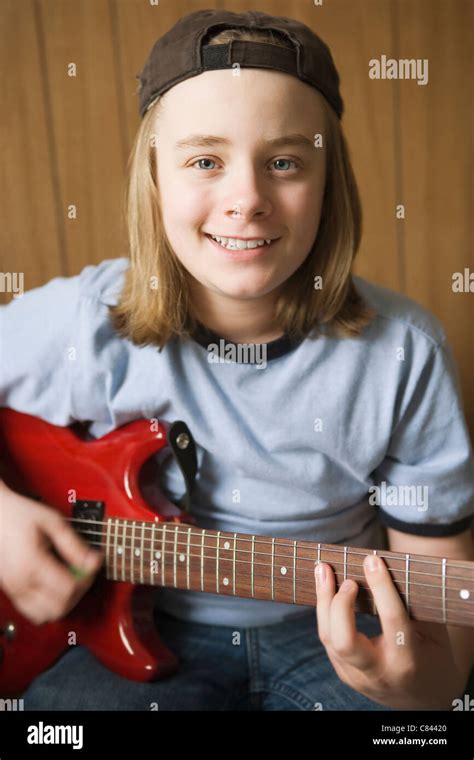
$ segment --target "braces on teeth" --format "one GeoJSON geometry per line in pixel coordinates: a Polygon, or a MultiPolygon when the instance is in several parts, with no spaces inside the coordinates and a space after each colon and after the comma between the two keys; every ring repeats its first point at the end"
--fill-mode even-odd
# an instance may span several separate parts
{"type": "Polygon", "coordinates": [[[218,236],[210,235],[211,238],[215,240],[223,247],[227,249],[234,250],[242,250],[256,248],[265,244],[269,245],[272,241],[270,240],[258,239],[250,241],[238,240],[239,239],[226,238],[218,236]]]}

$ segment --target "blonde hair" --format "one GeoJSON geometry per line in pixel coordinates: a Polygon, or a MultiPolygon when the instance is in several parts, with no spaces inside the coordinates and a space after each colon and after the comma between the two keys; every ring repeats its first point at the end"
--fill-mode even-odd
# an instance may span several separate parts
{"type": "MultiPolygon", "coordinates": [[[[354,337],[360,335],[374,315],[355,289],[352,277],[352,264],[360,244],[362,229],[362,215],[360,199],[346,141],[338,117],[323,96],[326,123],[326,144],[327,158],[326,181],[318,232],[311,250],[302,264],[284,283],[276,300],[274,325],[294,340],[306,337],[311,330],[317,338],[319,325],[324,325],[338,337],[354,337]],[[319,290],[314,288],[315,276],[322,276],[323,287],[319,290]]],[[[188,290],[187,271],[174,253],[165,233],[161,212],[160,192],[156,178],[156,161],[153,140],[161,99],[157,98],[143,117],[131,151],[124,202],[124,214],[128,234],[130,263],[117,305],[109,307],[112,323],[117,332],[137,345],[155,345],[161,349],[174,337],[190,337],[198,327],[199,319],[193,312],[188,290]]],[[[208,40],[207,44],[223,44],[233,39],[269,42],[286,47],[293,45],[284,36],[261,30],[227,29],[208,40]]]]}

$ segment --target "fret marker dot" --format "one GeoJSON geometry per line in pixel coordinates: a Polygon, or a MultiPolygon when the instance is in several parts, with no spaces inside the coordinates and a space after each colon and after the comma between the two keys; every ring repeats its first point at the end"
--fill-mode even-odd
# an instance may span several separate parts
{"type": "Polygon", "coordinates": [[[230,544],[227,540],[224,544],[224,549],[228,550],[229,548],[230,550],[230,544]]]}
{"type": "Polygon", "coordinates": [[[185,556],[184,554],[180,554],[179,559],[182,562],[186,561],[185,560],[185,556]]]}
{"type": "Polygon", "coordinates": [[[287,568],[283,566],[284,567],[281,567],[280,571],[282,575],[286,575],[287,573],[287,568]]]}
{"type": "Polygon", "coordinates": [[[229,580],[228,578],[224,578],[223,580],[223,584],[226,586],[229,585],[229,580]]]}
{"type": "Polygon", "coordinates": [[[469,599],[470,595],[470,594],[469,590],[465,589],[461,589],[460,592],[460,597],[464,600],[465,600],[469,599]]]}
{"type": "Polygon", "coordinates": [[[118,546],[120,547],[117,547],[117,554],[121,555],[123,552],[123,551],[122,547],[118,546]]]}
{"type": "Polygon", "coordinates": [[[160,551],[156,551],[155,554],[155,558],[159,560],[161,557],[161,553],[160,551]]]}
{"type": "Polygon", "coordinates": [[[140,555],[140,551],[137,547],[137,549],[135,549],[135,556],[139,557],[140,555]]]}

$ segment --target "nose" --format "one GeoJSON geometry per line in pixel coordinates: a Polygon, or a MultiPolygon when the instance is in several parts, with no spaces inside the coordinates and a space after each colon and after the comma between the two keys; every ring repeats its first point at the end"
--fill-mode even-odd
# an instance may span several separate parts
{"type": "Polygon", "coordinates": [[[242,220],[244,222],[251,221],[254,217],[263,218],[271,214],[273,207],[268,192],[265,181],[257,174],[255,167],[251,166],[243,169],[240,167],[238,171],[229,176],[229,190],[224,194],[225,202],[225,214],[230,217],[242,220]]]}

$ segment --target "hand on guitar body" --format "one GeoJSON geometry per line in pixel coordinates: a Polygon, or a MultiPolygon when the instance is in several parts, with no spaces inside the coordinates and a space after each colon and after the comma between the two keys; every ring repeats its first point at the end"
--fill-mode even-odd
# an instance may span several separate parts
{"type": "MultiPolygon", "coordinates": [[[[8,487],[0,481],[0,694],[18,695],[70,646],[69,633],[75,631],[75,642],[88,648],[105,667],[128,679],[143,682],[167,677],[178,670],[179,658],[160,640],[154,616],[155,599],[151,585],[303,605],[317,605],[319,635],[340,678],[358,691],[387,706],[405,709],[449,708],[449,701],[461,695],[472,659],[472,630],[474,623],[471,595],[474,568],[471,531],[455,536],[425,539],[389,532],[389,550],[385,551],[380,572],[364,576],[363,557],[375,550],[280,537],[229,532],[198,527],[191,513],[185,512],[158,489],[149,505],[140,490],[140,470],[150,457],[166,449],[171,428],[150,426],[148,419],[133,421],[94,441],[84,440],[75,429],[53,425],[5,407],[0,410],[0,440],[9,462],[6,472],[8,487]],[[370,640],[356,631],[354,608],[356,584],[352,579],[336,594],[335,571],[338,585],[351,574],[360,587],[359,608],[381,617],[383,635],[370,640]],[[103,561],[80,537],[79,530],[103,547],[105,572],[100,574],[94,592],[82,599],[103,561]],[[328,583],[315,589],[314,564],[316,558],[328,568],[328,583]],[[86,569],[86,557],[90,555],[90,577],[79,579],[70,572],[68,565],[86,569]],[[43,504],[22,496],[12,489],[39,496],[43,504]],[[75,496],[74,507],[68,499],[72,483],[75,496]],[[405,637],[402,646],[397,636],[401,631],[405,637]]],[[[173,422],[173,440],[177,443],[185,423],[173,422]]],[[[150,483],[159,485],[159,475],[153,467],[150,483]]]]}
{"type": "Polygon", "coordinates": [[[90,587],[102,563],[102,554],[90,548],[75,532],[59,512],[13,491],[0,479],[0,589],[4,591],[18,611],[33,623],[38,624],[58,620],[70,612],[90,587]]]}
{"type": "Polygon", "coordinates": [[[344,683],[369,698],[386,706],[403,710],[416,709],[452,710],[452,700],[460,696],[466,684],[467,676],[456,663],[447,627],[440,624],[410,619],[383,559],[367,555],[364,562],[365,577],[372,593],[383,633],[371,639],[357,631],[354,606],[358,585],[354,579],[344,580],[336,594],[335,577],[330,565],[321,562],[315,571],[317,603],[316,609],[318,633],[329,658],[339,677],[344,683]],[[375,561],[375,570],[369,565],[375,561]]]}

